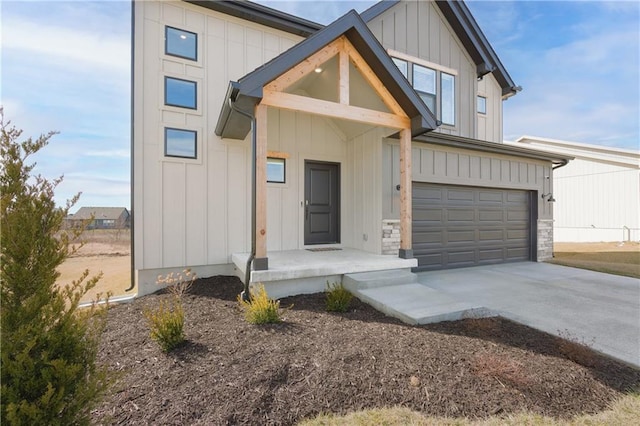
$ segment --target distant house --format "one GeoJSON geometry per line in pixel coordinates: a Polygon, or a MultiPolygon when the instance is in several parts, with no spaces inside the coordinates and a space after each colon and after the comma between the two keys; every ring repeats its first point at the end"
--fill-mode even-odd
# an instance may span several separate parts
{"type": "Polygon", "coordinates": [[[130,213],[125,207],[81,207],[75,214],[71,215],[66,218],[67,227],[73,227],[82,225],[86,221],[94,217],[87,227],[87,229],[121,229],[130,227],[130,213]]]}
{"type": "Polygon", "coordinates": [[[528,136],[522,136],[514,144],[547,151],[551,153],[572,156],[576,158],[565,166],[554,171],[553,176],[552,194],[554,199],[554,242],[589,242],[640,241],[640,151],[629,150],[572,142],[528,136]]]}

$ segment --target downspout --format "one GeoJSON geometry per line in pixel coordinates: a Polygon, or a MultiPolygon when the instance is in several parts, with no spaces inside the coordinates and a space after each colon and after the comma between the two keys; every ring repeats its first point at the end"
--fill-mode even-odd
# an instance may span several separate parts
{"type": "Polygon", "coordinates": [[[135,259],[134,204],[134,160],[135,156],[134,139],[135,132],[134,131],[134,101],[135,57],[135,0],[131,0],[131,67],[130,90],[131,95],[130,104],[131,129],[130,134],[130,223],[129,231],[130,233],[130,278],[131,282],[129,287],[124,292],[128,292],[134,289],[136,280],[135,267],[135,259]]]}
{"type": "Polygon", "coordinates": [[[251,223],[252,227],[251,234],[251,251],[246,263],[245,272],[244,288],[240,298],[245,301],[250,301],[250,295],[249,286],[251,274],[252,263],[255,257],[256,251],[256,148],[257,144],[256,133],[256,121],[255,116],[236,107],[230,97],[228,100],[230,108],[234,111],[250,119],[251,121],[251,127],[252,139],[251,143],[252,149],[252,202],[251,207],[252,211],[251,218],[252,216],[251,223]]]}

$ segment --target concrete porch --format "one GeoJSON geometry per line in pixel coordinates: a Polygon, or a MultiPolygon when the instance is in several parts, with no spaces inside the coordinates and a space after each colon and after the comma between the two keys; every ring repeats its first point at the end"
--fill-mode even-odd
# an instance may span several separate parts
{"type": "MultiPolygon", "coordinates": [[[[349,248],[342,248],[323,251],[297,250],[277,251],[268,251],[269,270],[251,271],[251,283],[263,283],[270,297],[275,298],[285,297],[290,295],[321,292],[325,290],[327,283],[342,283],[343,276],[347,274],[387,270],[407,270],[417,266],[417,259],[403,259],[393,255],[379,255],[349,248]]],[[[231,256],[237,275],[244,282],[246,263],[250,253],[236,253],[231,256]]]]}

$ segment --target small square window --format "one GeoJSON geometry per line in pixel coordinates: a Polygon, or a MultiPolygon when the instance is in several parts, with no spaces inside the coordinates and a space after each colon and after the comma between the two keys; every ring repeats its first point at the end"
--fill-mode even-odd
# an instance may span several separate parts
{"type": "Polygon", "coordinates": [[[168,77],[165,77],[165,105],[181,107],[193,109],[197,108],[197,82],[168,77]]]}
{"type": "Polygon", "coordinates": [[[267,157],[267,182],[276,183],[285,183],[285,158],[277,158],[267,157]]]}
{"type": "Polygon", "coordinates": [[[190,158],[194,159],[197,158],[197,132],[195,131],[171,128],[165,128],[165,156],[171,157],[190,158]]]}
{"type": "Polygon", "coordinates": [[[405,77],[406,78],[408,78],[408,62],[397,58],[392,58],[392,59],[395,64],[400,70],[405,77]]]}
{"type": "Polygon", "coordinates": [[[477,112],[482,114],[486,114],[486,97],[481,96],[477,96],[477,112]]]}
{"type": "Polygon", "coordinates": [[[166,54],[196,61],[197,59],[197,34],[187,31],[167,26],[165,29],[165,52],[166,54]]]}

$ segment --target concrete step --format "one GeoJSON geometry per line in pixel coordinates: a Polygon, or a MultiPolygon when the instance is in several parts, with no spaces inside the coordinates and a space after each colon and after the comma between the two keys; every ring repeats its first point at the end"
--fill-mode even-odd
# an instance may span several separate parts
{"type": "Polygon", "coordinates": [[[416,274],[412,273],[409,269],[395,269],[389,270],[347,274],[343,276],[343,286],[352,292],[361,289],[369,289],[387,286],[392,286],[405,284],[416,283],[418,278],[416,274]]]}
{"type": "Polygon", "coordinates": [[[467,302],[461,301],[441,292],[417,283],[361,289],[352,292],[357,298],[389,316],[397,318],[408,324],[425,324],[446,321],[452,321],[467,318],[477,318],[495,316],[496,314],[481,306],[467,302]]]}

